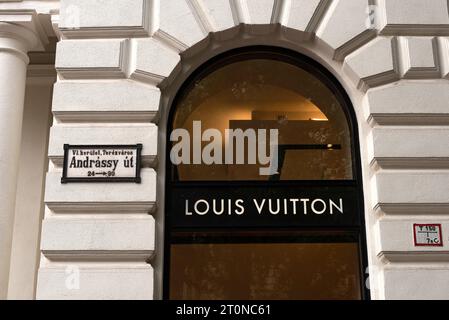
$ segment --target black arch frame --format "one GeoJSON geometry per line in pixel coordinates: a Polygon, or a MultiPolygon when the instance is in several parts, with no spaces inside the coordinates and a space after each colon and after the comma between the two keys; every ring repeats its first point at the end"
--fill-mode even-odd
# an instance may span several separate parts
{"type": "MultiPolygon", "coordinates": [[[[305,55],[289,49],[271,46],[246,46],[224,52],[215,56],[192,72],[178,90],[171,104],[167,121],[167,138],[173,128],[173,122],[176,111],[176,107],[179,103],[192,88],[196,82],[206,77],[216,70],[231,63],[251,59],[268,59],[282,61],[299,67],[315,76],[328,87],[340,102],[347,120],[350,133],[353,180],[325,180],[311,181],[307,180],[269,181],[188,181],[178,182],[175,173],[175,167],[170,161],[170,139],[166,139],[165,207],[163,275],[163,299],[169,299],[170,261],[170,247],[172,243],[171,235],[172,229],[170,214],[172,210],[170,200],[171,191],[175,185],[182,185],[188,188],[202,187],[206,186],[211,188],[225,185],[230,187],[239,185],[252,186],[256,184],[263,184],[270,188],[275,188],[281,186],[305,186],[324,187],[328,186],[345,188],[351,186],[356,187],[355,197],[358,203],[360,227],[356,228],[344,228],[348,235],[347,239],[356,237],[359,243],[360,271],[360,284],[362,299],[370,300],[370,292],[365,283],[368,265],[363,188],[360,148],[357,120],[352,103],[346,91],[336,77],[320,63],[305,55]]],[[[269,231],[274,231],[268,228],[240,228],[236,226],[232,228],[218,228],[214,227],[205,229],[198,228],[192,229],[182,229],[187,232],[196,231],[204,231],[212,229],[219,232],[224,230],[269,231]]],[[[314,234],[319,233],[319,228],[292,228],[296,231],[305,231],[311,233],[310,239],[314,240],[314,234]]],[[[326,231],[338,233],[342,228],[332,228],[326,227],[326,231]]],[[[292,229],[275,227],[277,231],[292,231],[292,229]]],[[[220,243],[219,239],[211,242],[220,243]]],[[[255,241],[264,242],[263,238],[255,241]]],[[[181,239],[176,243],[184,243],[181,239]]],[[[346,241],[341,236],[339,240],[346,241]]]]}

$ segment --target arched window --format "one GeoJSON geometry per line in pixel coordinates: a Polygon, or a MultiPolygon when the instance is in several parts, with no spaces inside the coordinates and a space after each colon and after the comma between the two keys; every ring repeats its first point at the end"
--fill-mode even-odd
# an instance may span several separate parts
{"type": "Polygon", "coordinates": [[[356,122],[349,99],[335,78],[316,62],[302,55],[285,50],[262,47],[251,47],[232,51],[217,57],[192,74],[175,98],[169,118],[167,151],[165,285],[164,292],[165,298],[184,299],[358,299],[368,297],[363,278],[366,261],[362,195],[356,122]]]}

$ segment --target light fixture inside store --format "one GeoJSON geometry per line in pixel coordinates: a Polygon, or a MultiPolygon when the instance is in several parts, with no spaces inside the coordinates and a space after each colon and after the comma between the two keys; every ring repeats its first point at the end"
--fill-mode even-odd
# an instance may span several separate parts
{"type": "Polygon", "coordinates": [[[328,119],[326,118],[311,118],[308,120],[315,121],[328,121],[328,119]]]}

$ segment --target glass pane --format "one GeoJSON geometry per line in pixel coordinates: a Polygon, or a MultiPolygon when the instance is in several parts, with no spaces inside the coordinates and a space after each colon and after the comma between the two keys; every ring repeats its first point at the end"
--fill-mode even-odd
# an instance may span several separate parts
{"type": "MultiPolygon", "coordinates": [[[[280,162],[276,179],[283,180],[341,180],[352,179],[351,146],[350,133],[346,117],[340,102],[329,88],[314,75],[294,65],[282,61],[263,59],[253,59],[231,63],[215,71],[192,85],[191,89],[179,100],[174,118],[173,129],[186,129],[190,135],[190,151],[194,152],[194,121],[201,121],[201,133],[208,129],[215,129],[220,132],[219,141],[208,139],[199,143],[202,150],[212,141],[220,143],[220,152],[212,154],[222,161],[216,161],[212,164],[199,163],[195,165],[191,154],[189,164],[184,163],[177,166],[177,175],[180,181],[199,180],[213,180],[217,181],[236,180],[273,180],[273,176],[261,175],[259,169],[267,166],[257,156],[255,162],[249,162],[248,144],[246,139],[245,158],[244,164],[236,164],[236,159],[230,164],[225,164],[226,145],[230,141],[224,130],[228,129],[245,131],[249,129],[260,130],[278,130],[278,138],[280,162]]],[[[258,144],[256,150],[263,149],[258,144]]],[[[269,143],[268,137],[264,143],[269,143]]],[[[177,143],[179,139],[174,141],[173,145],[177,143]]]]}
{"type": "Polygon", "coordinates": [[[243,244],[176,244],[171,246],[170,283],[170,299],[190,300],[195,299],[215,299],[219,300],[230,299],[252,300],[279,299],[361,299],[359,263],[359,249],[356,243],[247,243],[243,244]]]}

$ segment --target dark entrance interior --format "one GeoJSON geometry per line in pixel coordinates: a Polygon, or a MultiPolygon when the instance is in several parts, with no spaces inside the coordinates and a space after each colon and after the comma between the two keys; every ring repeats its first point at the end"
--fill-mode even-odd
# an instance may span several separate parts
{"type": "MultiPolygon", "coordinates": [[[[339,83],[326,69],[310,58],[288,50],[268,47],[247,47],[225,53],[216,57],[194,72],[179,91],[171,108],[168,125],[164,275],[164,299],[232,299],[253,300],[278,299],[368,299],[369,293],[365,286],[364,272],[367,265],[363,210],[363,197],[356,121],[350,100],[339,83]],[[260,168],[267,165],[258,158],[252,163],[229,163],[225,161],[228,129],[274,130],[278,131],[277,170],[268,174],[260,174],[260,168]],[[195,136],[195,123],[200,121],[202,130],[215,129],[215,138],[204,139],[195,148],[193,138],[188,144],[188,151],[200,150],[221,137],[221,146],[213,152],[215,163],[195,163],[192,155],[189,163],[173,163],[170,151],[181,139],[169,139],[174,129],[183,129],[191,136],[195,136]]],[[[250,151],[245,151],[245,160],[250,159],[250,151]]]]}

